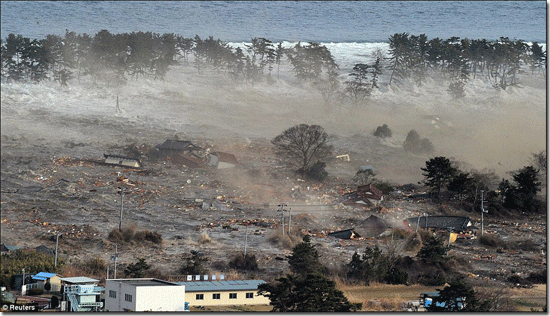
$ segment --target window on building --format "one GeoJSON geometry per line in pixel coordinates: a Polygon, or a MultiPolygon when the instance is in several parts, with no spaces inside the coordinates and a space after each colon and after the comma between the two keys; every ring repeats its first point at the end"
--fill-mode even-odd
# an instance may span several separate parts
{"type": "Polygon", "coordinates": [[[109,291],[109,297],[112,298],[116,298],[116,291],[110,290],[109,291]]]}
{"type": "Polygon", "coordinates": [[[248,299],[252,299],[254,297],[254,293],[253,292],[250,292],[246,293],[246,298],[248,299]]]}
{"type": "Polygon", "coordinates": [[[221,299],[220,295],[221,297],[220,293],[215,293],[212,295],[212,299],[217,300],[221,299]]]}
{"type": "Polygon", "coordinates": [[[229,299],[237,299],[237,293],[229,293],[229,299]]]}
{"type": "Polygon", "coordinates": [[[132,295],[128,294],[125,294],[125,301],[132,302],[132,295]]]}
{"type": "Polygon", "coordinates": [[[204,300],[204,294],[196,294],[196,300],[204,300]]]}

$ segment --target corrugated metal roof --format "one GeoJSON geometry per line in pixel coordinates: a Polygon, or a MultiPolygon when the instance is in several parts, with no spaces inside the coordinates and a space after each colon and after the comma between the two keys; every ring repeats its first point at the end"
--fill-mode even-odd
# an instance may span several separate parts
{"type": "Polygon", "coordinates": [[[265,283],[265,281],[261,280],[227,280],[223,281],[208,281],[176,282],[181,285],[185,285],[185,292],[195,292],[218,291],[241,290],[256,290],[260,284],[265,283]]]}
{"type": "Polygon", "coordinates": [[[87,283],[95,283],[99,282],[99,280],[86,277],[69,277],[67,278],[61,278],[60,280],[65,282],[68,283],[76,284],[87,283]]]}
{"type": "Polygon", "coordinates": [[[411,227],[416,227],[417,223],[420,228],[426,227],[427,226],[431,228],[445,229],[451,228],[455,230],[462,230],[466,229],[471,225],[471,221],[469,217],[455,216],[421,216],[408,218],[406,220],[411,227]]]}
{"type": "Polygon", "coordinates": [[[179,285],[178,283],[166,281],[158,279],[150,278],[132,278],[130,279],[110,279],[107,281],[126,283],[124,284],[129,284],[135,286],[160,286],[179,285]]]}
{"type": "Polygon", "coordinates": [[[46,280],[56,275],[55,273],[41,272],[38,273],[32,277],[32,279],[39,280],[46,280]]]}

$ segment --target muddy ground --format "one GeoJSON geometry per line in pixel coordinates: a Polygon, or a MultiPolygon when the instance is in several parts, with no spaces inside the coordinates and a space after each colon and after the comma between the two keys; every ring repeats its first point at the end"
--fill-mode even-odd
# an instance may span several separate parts
{"type": "MultiPolygon", "coordinates": [[[[361,252],[368,245],[388,246],[390,235],[342,241],[326,236],[326,232],[349,228],[374,214],[400,227],[403,219],[427,213],[439,216],[437,208],[428,201],[408,198],[409,192],[384,197],[384,210],[359,210],[345,207],[340,203],[343,190],[353,186],[352,179],[361,166],[373,165],[379,179],[397,185],[416,184],[423,179],[421,168],[430,157],[406,153],[401,145],[411,127],[433,142],[438,155],[453,157],[468,168],[493,168],[501,176],[528,163],[530,154],[544,148],[545,123],[537,118],[544,117],[544,88],[538,85],[493,96],[473,95],[471,104],[439,103],[445,98],[446,90],[435,84],[408,97],[393,91],[376,98],[365,108],[322,108],[319,95],[290,86],[245,88],[193,76],[188,68],[185,77],[176,72],[165,82],[130,82],[124,87],[95,86],[91,88],[75,82],[68,88],[60,88],[54,84],[2,84],[1,153],[1,243],[32,249],[41,245],[55,249],[55,230],[64,233],[59,243],[60,255],[69,265],[76,265],[98,256],[111,264],[116,245],[108,239],[109,233],[119,225],[121,202],[118,187],[125,186],[123,226],[161,233],[163,240],[161,246],[150,243],[118,243],[119,269],[141,257],[168,277],[178,279],[182,255],[198,249],[208,256],[210,271],[240,277],[273,278],[287,271],[285,256],[290,253],[292,241],[281,238],[279,203],[284,203],[291,212],[291,234],[311,233],[324,264],[335,271],[350,260],[354,251],[361,252]],[[323,184],[304,182],[282,165],[273,155],[270,140],[283,130],[298,123],[320,124],[333,136],[334,155],[350,154],[350,161],[331,160],[326,166],[331,177],[323,184]],[[193,169],[167,161],[148,161],[147,150],[169,139],[191,140],[197,146],[234,154],[240,164],[235,168],[220,170],[209,168],[193,169]],[[235,254],[244,251],[246,238],[246,250],[258,258],[259,272],[238,274],[229,270],[228,262],[235,254]],[[143,155],[144,170],[136,170],[102,164],[104,154],[133,155],[136,151],[143,155]],[[394,132],[393,138],[382,140],[371,135],[375,128],[387,122],[394,132]],[[122,112],[115,112],[115,102],[120,94],[122,112]]],[[[458,270],[481,280],[484,285],[504,284],[513,273],[524,277],[545,267],[547,246],[546,215],[496,218],[489,214],[485,219],[486,230],[511,243],[522,240],[532,240],[531,249],[504,251],[482,247],[477,240],[463,240],[453,244],[450,254],[464,259],[458,270]]],[[[448,208],[449,214],[470,216],[479,227],[479,215],[448,208]]],[[[413,256],[417,253],[398,245],[399,254],[413,256]]]]}
{"type": "MultiPolygon", "coordinates": [[[[137,170],[102,164],[102,153],[128,154],[130,148],[146,153],[149,148],[175,136],[171,130],[162,130],[141,139],[141,143],[123,140],[106,148],[95,142],[92,134],[88,143],[61,142],[2,135],[2,243],[32,248],[42,245],[55,248],[54,231],[59,229],[64,235],[60,241],[60,256],[70,263],[83,262],[97,255],[108,262],[114,251],[114,243],[108,240],[108,233],[119,226],[121,202],[118,187],[125,186],[129,192],[124,196],[123,227],[135,226],[137,230],[149,230],[163,234],[162,246],[146,242],[139,244],[118,244],[119,255],[118,264],[128,264],[141,257],[166,274],[175,276],[181,264],[181,256],[191,250],[200,250],[208,256],[213,272],[230,273],[226,263],[236,253],[243,252],[246,238],[248,252],[256,255],[261,271],[257,274],[267,279],[287,270],[286,262],[280,259],[289,253],[291,243],[280,242],[281,229],[277,203],[286,203],[291,210],[291,229],[294,234],[307,231],[314,234],[313,242],[317,244],[324,263],[336,271],[341,264],[349,262],[354,250],[362,251],[366,245],[387,245],[389,236],[342,241],[323,235],[330,231],[349,228],[354,223],[375,215],[390,221],[398,227],[403,219],[427,212],[434,215],[438,214],[436,207],[425,201],[406,198],[405,193],[386,197],[383,211],[351,209],[339,203],[342,190],[353,185],[349,179],[360,163],[366,160],[368,154],[353,152],[351,162],[333,161],[327,170],[338,170],[342,177],[332,175],[326,184],[304,182],[280,166],[272,154],[269,139],[206,139],[195,137],[190,139],[198,146],[234,153],[239,161],[239,167],[221,170],[210,168],[193,169],[167,161],[149,161],[144,153],[144,170],[137,170]]],[[[459,241],[453,245],[451,253],[466,258],[470,264],[466,271],[494,281],[505,281],[513,272],[525,275],[539,271],[546,264],[546,218],[533,216],[506,220],[485,218],[486,232],[497,234],[506,241],[530,239],[537,247],[528,251],[498,251],[480,246],[475,240],[459,241]]],[[[103,133],[116,133],[122,128],[131,136],[140,132],[140,127],[81,119],[77,120],[49,121],[49,117],[35,113],[36,124],[62,124],[96,132],[98,122],[103,133]]],[[[407,155],[395,148],[387,148],[371,135],[355,135],[340,142],[350,147],[335,149],[347,153],[354,142],[369,142],[369,148],[380,147],[378,152],[395,151],[388,156],[407,155]]],[[[478,216],[454,210],[454,214],[470,215],[475,221],[478,216]]],[[[420,167],[426,157],[413,157],[420,167]]],[[[401,251],[403,255],[414,256],[414,252],[401,251]]]]}

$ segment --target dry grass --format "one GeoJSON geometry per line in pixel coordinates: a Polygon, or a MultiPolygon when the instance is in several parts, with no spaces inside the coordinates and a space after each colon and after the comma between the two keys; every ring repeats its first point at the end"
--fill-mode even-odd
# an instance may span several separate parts
{"type": "Polygon", "coordinates": [[[299,234],[293,233],[289,234],[287,233],[283,236],[281,231],[278,228],[269,232],[267,239],[271,244],[276,245],[282,248],[287,249],[292,249],[295,245],[303,241],[303,236],[299,234]]]}
{"type": "Polygon", "coordinates": [[[402,311],[404,303],[418,299],[421,293],[435,291],[437,286],[433,287],[429,286],[415,285],[405,286],[407,285],[391,285],[374,283],[369,286],[344,284],[341,280],[336,280],[336,288],[342,291],[351,303],[362,303],[363,305],[361,311],[402,311]]]}
{"type": "Polygon", "coordinates": [[[199,243],[202,244],[208,243],[212,243],[212,240],[209,235],[205,232],[204,231],[201,235],[200,240],[199,238],[199,243]]]}

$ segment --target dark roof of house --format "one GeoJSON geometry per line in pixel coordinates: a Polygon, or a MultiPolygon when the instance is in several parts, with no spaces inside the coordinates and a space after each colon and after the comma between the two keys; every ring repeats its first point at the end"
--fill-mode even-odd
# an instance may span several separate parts
{"type": "Polygon", "coordinates": [[[49,255],[53,255],[55,254],[55,250],[48,247],[44,245],[41,245],[35,248],[36,253],[37,252],[49,255]]]}
{"type": "Polygon", "coordinates": [[[351,229],[349,229],[328,233],[328,237],[329,236],[342,239],[347,239],[361,237],[357,232],[355,232],[353,228],[351,229]]]}
{"type": "Polygon", "coordinates": [[[12,246],[4,244],[1,244],[1,251],[14,251],[20,249],[22,249],[22,247],[18,246],[12,246]]]}
{"type": "Polygon", "coordinates": [[[193,150],[202,149],[199,147],[194,145],[189,141],[170,140],[166,140],[164,143],[156,146],[155,147],[159,149],[170,150],[182,151],[187,150],[193,150]]]}
{"type": "Polygon", "coordinates": [[[407,218],[406,220],[411,227],[416,227],[417,223],[420,228],[425,227],[441,229],[445,229],[446,230],[450,228],[454,230],[463,230],[472,225],[469,217],[453,216],[421,216],[419,217],[415,217],[407,218]]]}

